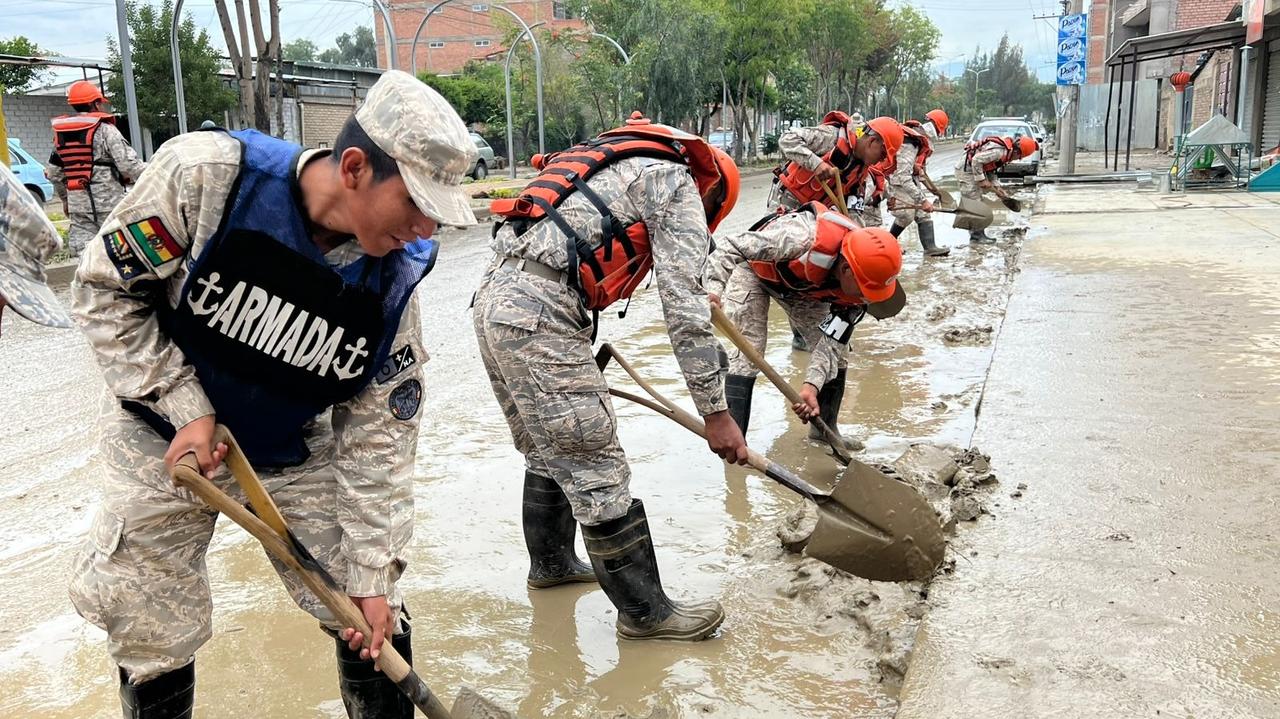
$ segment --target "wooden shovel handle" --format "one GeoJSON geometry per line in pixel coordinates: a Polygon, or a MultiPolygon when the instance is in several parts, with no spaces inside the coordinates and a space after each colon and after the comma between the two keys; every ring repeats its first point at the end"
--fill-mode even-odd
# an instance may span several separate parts
{"type": "MultiPolygon", "coordinates": [[[[290,568],[330,611],[342,626],[353,627],[364,635],[365,647],[370,646],[373,632],[361,612],[346,594],[315,572],[304,567],[296,557],[290,544],[262,520],[219,489],[202,474],[192,453],[178,460],[172,471],[173,480],[199,497],[211,508],[229,517],[259,541],[267,552],[290,568]]],[[[383,641],[378,662],[380,670],[393,680],[429,719],[451,719],[450,713],[393,647],[390,641],[383,641]]]]}
{"type": "MultiPolygon", "coordinates": [[[[711,309],[713,324],[728,336],[733,343],[748,359],[752,364],[759,368],[787,399],[793,404],[802,403],[801,395],[767,362],[763,356],[736,327],[721,308],[713,305],[711,309]]],[[[838,461],[847,466],[851,460],[837,448],[839,437],[820,417],[814,417],[809,420],[822,432],[838,461]]]]}

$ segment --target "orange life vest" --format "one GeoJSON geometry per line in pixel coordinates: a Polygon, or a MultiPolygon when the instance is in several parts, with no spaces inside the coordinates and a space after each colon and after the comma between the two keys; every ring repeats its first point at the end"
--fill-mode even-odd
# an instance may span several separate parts
{"type": "Polygon", "coordinates": [[[1014,159],[1014,151],[1012,140],[999,136],[989,136],[976,142],[967,143],[965,147],[965,169],[972,171],[972,162],[975,155],[989,146],[999,146],[1004,152],[1002,158],[982,165],[981,169],[984,174],[994,172],[1014,159]]]}
{"type": "MultiPolygon", "coordinates": [[[[813,242],[808,252],[795,259],[775,261],[765,260],[753,260],[748,263],[767,291],[782,297],[800,295],[807,299],[831,303],[840,306],[865,305],[865,300],[860,296],[851,297],[843,293],[838,279],[832,271],[841,255],[841,247],[846,233],[860,227],[847,217],[832,211],[819,202],[809,202],[793,212],[809,212],[817,219],[813,242]]],[[[750,227],[748,231],[759,231],[787,212],[777,212],[763,218],[750,227]]]]}
{"type": "MultiPolygon", "coordinates": [[[[858,138],[851,133],[849,115],[840,111],[832,111],[825,116],[821,124],[838,128],[837,142],[834,148],[822,156],[822,161],[836,168],[840,173],[843,196],[856,195],[860,197],[868,169],[852,154],[858,138]]],[[[826,202],[828,198],[813,171],[805,169],[796,161],[787,161],[774,170],[776,180],[802,205],[811,202],[826,202]]]]}
{"type": "Polygon", "coordinates": [[[917,153],[914,164],[914,173],[919,174],[924,172],[927,160],[934,153],[930,138],[922,130],[922,123],[916,120],[909,120],[903,123],[904,141],[913,143],[917,148],[917,153]]]}
{"type": "Polygon", "coordinates": [[[587,309],[597,311],[630,296],[646,277],[653,265],[648,228],[642,221],[624,225],[587,183],[596,173],[615,162],[632,157],[653,157],[686,165],[704,198],[720,183],[721,175],[710,147],[698,136],[646,121],[628,121],[627,126],[608,131],[596,138],[541,159],[540,172],[516,198],[494,200],[490,206],[492,212],[513,223],[517,234],[521,234],[536,222],[549,218],[566,236],[569,263],[567,270],[587,309]],[[566,198],[579,191],[602,216],[603,237],[600,246],[592,246],[556,209],[566,198]]]}
{"type": "Polygon", "coordinates": [[[103,160],[94,162],[93,139],[102,122],[114,123],[114,117],[108,113],[94,112],[56,117],[51,120],[54,136],[54,151],[66,176],[66,187],[70,190],[86,190],[91,182],[94,165],[114,167],[113,163],[103,160]]]}

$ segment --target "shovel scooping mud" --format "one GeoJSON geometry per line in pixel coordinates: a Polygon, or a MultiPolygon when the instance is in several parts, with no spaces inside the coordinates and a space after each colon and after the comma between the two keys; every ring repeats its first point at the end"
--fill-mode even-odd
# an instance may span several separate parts
{"type": "MultiPolygon", "coordinates": [[[[193,454],[187,454],[176,463],[172,471],[172,480],[193,492],[213,509],[229,517],[260,541],[266,551],[289,568],[328,609],[343,626],[353,627],[365,636],[365,647],[369,646],[373,632],[362,613],[328,573],[312,556],[293,533],[231,434],[225,427],[218,425],[214,441],[225,443],[228,448],[226,463],[248,499],[251,508],[243,507],[202,475],[193,454]]],[[[460,691],[451,710],[447,709],[392,645],[389,640],[382,645],[377,665],[428,719],[512,719],[514,715],[465,687],[460,691]]]]}
{"type": "MultiPolygon", "coordinates": [[[[869,465],[854,461],[831,490],[824,490],[804,480],[786,468],[749,449],[747,462],[756,470],[816,504],[818,509],[818,523],[804,548],[805,553],[832,566],[865,578],[880,581],[903,581],[923,579],[930,576],[943,559],[945,544],[941,526],[934,511],[920,494],[908,485],[893,480],[869,465]]],[[[642,405],[672,420],[701,437],[706,438],[705,426],[702,420],[676,405],[658,392],[609,344],[605,342],[597,352],[596,361],[602,372],[611,360],[623,369],[653,400],[611,387],[610,395],[642,405]]]]}

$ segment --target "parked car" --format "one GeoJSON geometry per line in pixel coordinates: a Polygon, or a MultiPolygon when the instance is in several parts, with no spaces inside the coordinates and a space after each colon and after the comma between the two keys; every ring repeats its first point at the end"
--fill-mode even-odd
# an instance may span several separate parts
{"type": "Polygon", "coordinates": [[[495,154],[493,149],[483,137],[477,133],[471,131],[470,136],[476,147],[479,153],[476,161],[470,169],[467,174],[477,181],[486,178],[490,167],[495,167],[495,154]]]}
{"type": "Polygon", "coordinates": [[[719,148],[728,154],[733,156],[737,141],[736,134],[731,130],[716,130],[709,134],[708,142],[711,146],[719,148]]]}
{"type": "Polygon", "coordinates": [[[1046,130],[1041,124],[1033,122],[1030,124],[1032,128],[1034,136],[1038,143],[1043,147],[1048,137],[1046,130]]]}
{"type": "MultiPolygon", "coordinates": [[[[969,142],[975,142],[990,136],[1006,136],[1016,139],[1023,136],[1037,137],[1031,123],[1022,118],[986,118],[975,127],[969,138],[969,142]]],[[[998,174],[1005,175],[1031,175],[1038,174],[1042,152],[1038,150],[1029,157],[1021,158],[1004,166],[998,174]]]]}
{"type": "Polygon", "coordinates": [[[44,203],[54,197],[54,190],[52,185],[46,177],[44,166],[32,156],[22,147],[19,138],[9,138],[7,144],[10,159],[9,167],[28,190],[39,202],[44,203]]]}

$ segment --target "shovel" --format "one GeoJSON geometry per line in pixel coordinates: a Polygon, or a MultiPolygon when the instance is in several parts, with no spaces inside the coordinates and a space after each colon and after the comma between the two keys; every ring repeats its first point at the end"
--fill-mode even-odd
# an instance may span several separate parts
{"type": "Polygon", "coordinates": [[[845,201],[841,194],[836,192],[823,180],[818,180],[831,202],[833,207],[839,210],[839,212],[847,217],[851,216],[850,215],[845,201]]]}
{"type": "MultiPolygon", "coordinates": [[[[721,308],[712,306],[712,321],[755,366],[761,370],[793,405],[802,401],[798,392],[777,373],[758,350],[746,339],[727,316],[721,308]]],[[[809,420],[818,428],[830,446],[834,457],[842,464],[848,466],[852,460],[839,448],[842,443],[840,436],[819,417],[814,417],[809,420]]]]}
{"type": "Polygon", "coordinates": [[[955,206],[956,204],[952,195],[946,191],[942,189],[922,170],[921,177],[923,183],[934,195],[938,197],[941,204],[948,206],[955,206]]]}
{"type": "MultiPolygon", "coordinates": [[[[983,203],[978,203],[963,197],[961,203],[956,207],[949,208],[935,205],[931,211],[957,215],[955,220],[959,223],[962,219],[967,222],[980,221],[986,221],[988,225],[994,219],[991,210],[983,203]]],[[[906,209],[925,210],[922,205],[908,205],[906,209]]]]}
{"type": "MultiPolygon", "coordinates": [[[[373,631],[358,608],[292,533],[285,520],[227,428],[219,425],[215,433],[215,442],[224,442],[228,448],[226,463],[249,500],[251,509],[242,506],[207,479],[201,472],[193,454],[187,454],[176,463],[172,471],[172,480],[193,492],[213,509],[229,517],[260,541],[266,551],[293,571],[343,626],[353,627],[364,635],[366,647],[370,646],[373,631]]],[[[426,684],[396,651],[388,640],[381,647],[377,665],[428,719],[512,719],[513,715],[464,687],[457,696],[452,712],[447,710],[426,684]]]]}
{"type": "MultiPolygon", "coordinates": [[[[868,465],[856,461],[830,491],[820,489],[800,478],[792,472],[753,450],[748,449],[748,463],[756,470],[816,504],[818,509],[818,523],[803,548],[806,554],[839,569],[875,581],[907,581],[930,577],[943,558],[945,542],[936,514],[923,498],[911,487],[893,480],[868,465]]],[[[705,423],[662,396],[609,344],[604,343],[595,357],[602,372],[611,359],[624,369],[655,401],[613,388],[608,389],[611,395],[639,404],[667,417],[706,440],[705,423]]]]}
{"type": "Polygon", "coordinates": [[[1021,201],[1014,197],[1010,196],[1002,196],[1000,199],[1001,203],[1008,209],[1014,212],[1021,212],[1023,207],[1021,201]]]}

